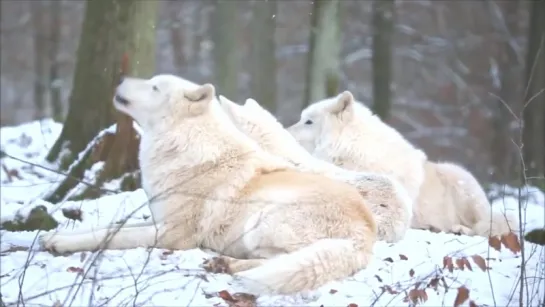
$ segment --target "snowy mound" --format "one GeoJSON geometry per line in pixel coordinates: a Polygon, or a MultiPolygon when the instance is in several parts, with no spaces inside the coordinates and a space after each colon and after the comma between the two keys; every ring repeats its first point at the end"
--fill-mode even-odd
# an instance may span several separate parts
{"type": "MultiPolygon", "coordinates": [[[[209,251],[198,250],[178,251],[136,249],[132,250],[77,253],[67,256],[58,256],[38,251],[35,240],[39,231],[9,232],[2,229],[0,247],[0,286],[2,290],[1,300],[9,306],[22,299],[26,304],[54,306],[241,306],[346,306],[353,304],[360,306],[406,306],[415,302],[423,306],[445,306],[459,302],[460,306],[481,305],[518,305],[521,298],[524,306],[540,306],[545,296],[545,280],[538,276],[545,276],[544,247],[524,241],[522,249],[518,248],[518,241],[511,237],[505,238],[502,242],[480,237],[471,237],[417,230],[410,230],[403,241],[393,244],[378,242],[375,246],[374,260],[368,268],[343,281],[330,283],[313,292],[291,297],[283,296],[264,296],[256,298],[242,294],[245,290],[228,275],[207,273],[201,267],[203,260],[215,255],[209,251]],[[524,297],[519,298],[520,289],[521,263],[525,259],[524,282],[524,297]]],[[[38,199],[60,179],[60,175],[48,170],[55,168],[44,163],[44,157],[63,127],[48,120],[0,129],[1,148],[7,155],[2,158],[0,218],[2,222],[26,217],[36,205],[43,205],[58,223],[57,229],[88,229],[129,218],[128,223],[141,222],[150,217],[145,193],[141,190],[110,195],[94,200],[65,202],[56,206],[38,199]],[[66,217],[62,209],[78,212],[81,221],[66,217]]],[[[545,227],[545,203],[543,193],[533,188],[526,188],[522,190],[526,196],[521,206],[525,231],[545,227]]],[[[510,196],[493,201],[494,209],[518,213],[519,199],[510,196]]]]}

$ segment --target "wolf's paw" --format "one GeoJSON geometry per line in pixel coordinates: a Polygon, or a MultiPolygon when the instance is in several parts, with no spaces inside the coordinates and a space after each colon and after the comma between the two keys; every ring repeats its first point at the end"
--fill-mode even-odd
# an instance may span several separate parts
{"type": "Polygon", "coordinates": [[[205,260],[201,265],[202,268],[211,273],[215,273],[232,274],[232,272],[229,266],[229,263],[227,258],[223,257],[219,256],[221,257],[213,257],[205,260]]]}
{"type": "Polygon", "coordinates": [[[456,234],[463,235],[471,236],[475,234],[474,233],[473,230],[465,226],[461,225],[454,225],[453,227],[452,225],[451,231],[456,234]]]}
{"type": "Polygon", "coordinates": [[[49,252],[54,255],[61,255],[66,254],[70,252],[69,246],[69,242],[66,242],[66,240],[63,240],[63,236],[53,231],[52,232],[48,232],[40,235],[38,239],[40,250],[49,252]]]}

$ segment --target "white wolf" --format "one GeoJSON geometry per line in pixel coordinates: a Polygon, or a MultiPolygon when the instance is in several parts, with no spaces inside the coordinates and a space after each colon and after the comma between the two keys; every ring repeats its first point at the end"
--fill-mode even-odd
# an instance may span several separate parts
{"type": "Polygon", "coordinates": [[[118,230],[107,228],[76,234],[49,233],[39,238],[43,248],[62,252],[73,252],[100,248],[121,249],[140,247],[154,247],[185,250],[199,247],[208,248],[220,252],[237,279],[246,284],[250,292],[288,294],[314,289],[330,281],[346,277],[366,267],[371,259],[376,236],[376,222],[357,190],[350,185],[321,176],[295,171],[288,163],[267,153],[239,131],[227,117],[215,99],[215,89],[210,83],[188,90],[177,76],[159,75],[149,79],[125,78],[117,88],[114,103],[115,107],[135,119],[143,129],[139,155],[143,187],[151,201],[150,206],[155,224],[148,226],[123,227],[118,230]]]}
{"type": "Polygon", "coordinates": [[[412,202],[404,188],[394,179],[384,175],[345,170],[330,163],[315,158],[302,147],[297,142],[283,127],[272,114],[260,106],[258,102],[252,99],[247,99],[243,107],[220,95],[219,100],[223,108],[238,128],[249,137],[260,145],[265,151],[282,158],[296,166],[299,170],[324,175],[350,184],[355,186],[371,208],[377,222],[379,239],[389,242],[396,242],[404,238],[406,231],[410,226],[412,215],[412,202]]]}
{"type": "Polygon", "coordinates": [[[413,214],[412,227],[426,229],[433,228],[447,232],[458,232],[469,235],[499,235],[504,234],[517,227],[517,223],[512,217],[493,212],[483,190],[471,173],[459,166],[451,163],[436,163],[428,161],[425,153],[416,148],[397,131],[383,122],[364,105],[356,102],[350,92],[346,91],[336,97],[315,103],[303,110],[300,121],[288,129],[297,140],[306,146],[315,156],[352,170],[369,171],[388,174],[397,177],[417,201],[413,204],[413,214]]]}

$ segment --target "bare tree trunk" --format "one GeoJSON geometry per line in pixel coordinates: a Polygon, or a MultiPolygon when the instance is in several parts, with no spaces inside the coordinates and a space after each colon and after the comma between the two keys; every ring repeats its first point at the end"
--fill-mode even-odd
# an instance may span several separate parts
{"type": "Polygon", "coordinates": [[[46,41],[44,27],[44,7],[42,2],[38,1],[34,2],[29,2],[33,27],[34,45],[34,87],[33,96],[35,107],[35,116],[38,120],[45,116],[45,112],[46,76],[45,70],[46,64],[46,59],[43,51],[46,47],[46,41]]]}
{"type": "Polygon", "coordinates": [[[497,95],[495,111],[493,115],[492,124],[494,133],[491,138],[490,149],[491,160],[494,166],[494,172],[491,178],[496,182],[508,183],[511,179],[516,180],[516,176],[511,170],[518,159],[515,159],[515,149],[512,142],[513,136],[510,127],[510,122],[514,120],[509,109],[516,109],[515,106],[520,98],[520,84],[519,79],[522,74],[518,60],[517,54],[511,43],[512,39],[520,33],[518,25],[519,21],[519,1],[503,1],[498,2],[488,2],[493,20],[497,30],[503,33],[497,44],[497,48],[498,52],[495,58],[497,62],[500,80],[499,86],[497,95]],[[497,15],[498,10],[502,16],[497,15]]]}
{"type": "Polygon", "coordinates": [[[215,9],[212,18],[212,39],[214,43],[213,52],[216,82],[219,94],[223,95],[231,99],[237,100],[238,84],[238,67],[239,69],[237,46],[237,4],[232,2],[215,0],[215,9]]]}
{"type": "Polygon", "coordinates": [[[339,90],[341,37],[340,33],[339,0],[329,0],[327,1],[314,1],[313,6],[311,24],[311,31],[309,41],[309,48],[307,60],[306,77],[306,88],[304,96],[303,107],[318,100],[337,95],[339,90]]]}
{"type": "Polygon", "coordinates": [[[180,21],[178,15],[179,10],[179,6],[185,5],[183,2],[169,2],[168,4],[172,7],[169,9],[170,19],[170,26],[169,24],[170,32],[170,37],[172,49],[172,53],[175,67],[177,72],[180,73],[186,66],[186,57],[184,51],[184,42],[182,29],[180,21]]]}
{"type": "Polygon", "coordinates": [[[545,190],[545,185],[543,177],[545,173],[545,67],[545,1],[533,1],[530,6],[530,18],[528,32],[528,41],[526,63],[526,73],[525,84],[528,90],[525,94],[523,114],[524,125],[523,132],[523,156],[526,169],[526,175],[530,184],[535,184],[545,190]]]}
{"type": "MultiPolygon", "coordinates": [[[[97,161],[105,161],[105,166],[96,180],[96,188],[87,189],[80,197],[90,197],[100,194],[99,188],[102,182],[136,170],[138,166],[137,157],[138,138],[132,126],[132,119],[114,111],[112,100],[113,92],[119,81],[121,74],[127,73],[133,76],[150,77],[154,72],[155,46],[155,23],[157,12],[157,1],[121,0],[111,1],[90,1],[86,3],[86,11],[78,53],[73,89],[71,94],[69,113],[61,135],[52,149],[49,156],[52,161],[59,157],[61,149],[65,148],[70,153],[68,157],[64,157],[60,167],[66,169],[75,159],[78,153],[82,153],[80,159],[73,164],[70,170],[70,176],[45,198],[49,201],[55,202],[63,199],[66,195],[78,182],[72,178],[81,178],[85,170],[97,161]],[[116,121],[117,125],[116,134],[107,134],[91,149],[86,149],[87,145],[102,130],[116,121]],[[102,43],[96,44],[99,39],[102,43]]],[[[138,184],[132,175],[126,188],[134,189],[138,184]]]]}
{"type": "Polygon", "coordinates": [[[276,71],[277,66],[275,53],[276,49],[275,39],[276,25],[276,15],[277,5],[275,1],[253,2],[253,15],[251,24],[252,32],[252,57],[253,61],[251,67],[251,92],[252,98],[256,99],[261,105],[272,113],[276,113],[276,92],[277,88],[276,71]]]}
{"type": "Polygon", "coordinates": [[[61,34],[62,0],[52,0],[49,4],[50,13],[49,42],[48,54],[49,58],[49,85],[50,101],[52,112],[52,116],[55,121],[61,122],[63,118],[62,95],[62,85],[59,74],[59,65],[58,58],[61,34]]]}
{"type": "Polygon", "coordinates": [[[377,114],[382,120],[387,121],[390,115],[392,100],[391,90],[392,74],[392,40],[394,32],[394,24],[395,4],[394,0],[374,0],[372,5],[373,15],[372,19],[373,29],[373,42],[372,63],[373,85],[373,112],[377,114]]]}

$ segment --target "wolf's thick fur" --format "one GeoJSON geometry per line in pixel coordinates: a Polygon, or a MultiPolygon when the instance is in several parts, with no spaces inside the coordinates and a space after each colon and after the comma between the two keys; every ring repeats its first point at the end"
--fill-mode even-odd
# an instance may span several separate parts
{"type": "MultiPolygon", "coordinates": [[[[210,248],[226,255],[235,277],[246,284],[250,292],[287,294],[314,289],[330,281],[346,277],[366,267],[371,259],[376,236],[376,226],[373,216],[355,187],[318,175],[298,172],[286,162],[267,153],[243,134],[230,122],[215,99],[215,89],[210,83],[188,91],[175,75],[158,75],[149,80],[127,78],[118,86],[114,103],[116,108],[134,118],[146,133],[142,136],[139,155],[143,187],[152,201],[149,205],[156,225],[119,229],[106,248],[115,249],[153,246],[170,249],[210,248]]],[[[114,229],[103,229],[85,234],[47,234],[41,237],[42,246],[62,252],[71,252],[95,249],[102,246],[106,235],[114,229]]]]}
{"type": "Polygon", "coordinates": [[[312,173],[321,174],[350,184],[356,187],[374,213],[378,228],[378,239],[390,242],[396,242],[404,238],[406,231],[410,226],[412,215],[412,202],[405,189],[394,179],[384,175],[346,170],[314,157],[302,147],[296,141],[283,127],[274,116],[264,109],[254,99],[247,99],[243,107],[220,95],[219,99],[220,103],[237,128],[259,144],[265,151],[282,158],[296,166],[300,170],[312,173]]]}
{"type": "Polygon", "coordinates": [[[424,180],[424,170],[423,165],[427,158],[424,152],[416,148],[410,143],[396,130],[385,124],[368,109],[360,103],[356,103],[350,91],[345,91],[337,97],[312,104],[302,111],[300,121],[287,129],[294,136],[297,141],[316,157],[346,169],[358,171],[365,171],[389,175],[395,178],[404,186],[412,200],[416,199],[421,185],[424,180]]]}
{"type": "Polygon", "coordinates": [[[415,199],[413,206],[413,216],[412,227],[426,229],[434,228],[446,232],[458,232],[469,235],[497,235],[504,234],[517,227],[517,221],[510,216],[505,217],[498,213],[492,213],[491,207],[482,188],[472,174],[460,166],[450,163],[438,163],[430,162],[422,151],[413,146],[397,131],[383,122],[362,104],[355,102],[351,93],[347,91],[334,98],[318,102],[303,110],[300,121],[288,129],[301,143],[306,145],[315,156],[349,169],[389,174],[399,179],[415,199]]]}
{"type": "Polygon", "coordinates": [[[425,162],[425,179],[420,191],[416,206],[418,207],[414,214],[412,227],[424,229],[434,228],[447,232],[459,233],[467,235],[492,236],[502,235],[518,229],[518,221],[511,215],[493,211],[486,195],[480,184],[472,174],[461,166],[452,163],[442,162],[425,162]]]}

